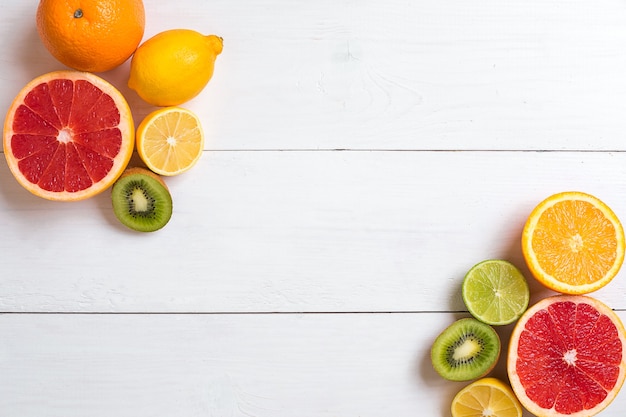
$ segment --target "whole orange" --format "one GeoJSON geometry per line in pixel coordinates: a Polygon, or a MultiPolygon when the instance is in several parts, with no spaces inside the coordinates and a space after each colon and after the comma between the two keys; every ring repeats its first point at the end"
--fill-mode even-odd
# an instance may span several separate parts
{"type": "Polygon", "coordinates": [[[97,72],[107,71],[121,65],[133,54],[143,37],[145,24],[145,12],[142,0],[40,0],[36,17],[38,33],[44,45],[55,58],[68,67],[82,71],[97,72]]]}

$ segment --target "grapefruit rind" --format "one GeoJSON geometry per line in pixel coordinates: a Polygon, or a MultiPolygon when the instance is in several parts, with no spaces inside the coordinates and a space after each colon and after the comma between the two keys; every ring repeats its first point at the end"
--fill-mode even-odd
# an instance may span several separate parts
{"type": "Polygon", "coordinates": [[[617,275],[623,263],[626,250],[626,241],[623,226],[612,209],[599,199],[589,194],[576,191],[567,191],[552,195],[544,200],[535,207],[529,216],[522,233],[522,241],[521,245],[523,256],[530,271],[537,281],[549,289],[564,294],[579,295],[586,294],[596,291],[605,286],[617,275]],[[572,285],[557,278],[549,273],[542,267],[532,246],[533,242],[533,234],[542,215],[545,211],[561,201],[578,200],[588,202],[603,213],[605,217],[615,227],[615,236],[617,245],[615,249],[615,259],[612,266],[601,279],[585,284],[572,285]]]}
{"type": "MultiPolygon", "coordinates": [[[[622,322],[615,312],[603,303],[596,299],[585,295],[570,295],[560,294],[543,299],[528,309],[517,322],[510,337],[507,359],[507,372],[512,389],[523,407],[538,417],[591,417],[605,409],[615,398],[623,385],[626,378],[626,332],[622,322]],[[619,372],[615,379],[613,387],[606,391],[606,397],[592,407],[563,414],[553,408],[546,408],[542,407],[529,397],[519,375],[518,368],[518,352],[520,344],[520,337],[525,330],[527,322],[540,311],[547,310],[549,306],[562,302],[571,302],[577,305],[582,304],[589,304],[602,315],[608,317],[615,326],[621,346],[621,361],[619,361],[619,372]]],[[[538,350],[532,361],[536,361],[542,359],[538,350]]],[[[522,358],[521,366],[525,366],[522,358]]],[[[595,348],[601,349],[600,345],[595,348]]]]}
{"type": "Polygon", "coordinates": [[[35,195],[49,200],[60,201],[73,201],[84,200],[100,193],[110,187],[120,176],[128,164],[134,151],[135,131],[131,110],[124,96],[109,82],[91,73],[71,70],[61,70],[51,72],[38,76],[25,85],[14,99],[8,111],[5,119],[3,137],[3,148],[9,169],[20,185],[35,195]],[[120,114],[120,122],[118,126],[122,139],[122,145],[109,172],[101,180],[82,190],[73,192],[64,191],[56,192],[46,190],[28,180],[18,167],[18,160],[13,156],[11,141],[14,134],[13,121],[16,111],[24,102],[26,96],[39,84],[46,83],[57,79],[65,79],[73,81],[84,80],[94,85],[112,98],[120,114]]]}

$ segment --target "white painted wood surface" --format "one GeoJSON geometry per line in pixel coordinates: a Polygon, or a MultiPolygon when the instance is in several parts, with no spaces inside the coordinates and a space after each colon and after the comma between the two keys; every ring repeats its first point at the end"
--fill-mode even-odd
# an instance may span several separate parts
{"type": "MultiPolygon", "coordinates": [[[[208,135],[205,153],[195,170],[168,180],[175,202],[175,215],[166,228],[152,235],[130,233],[116,223],[107,194],[74,204],[51,203],[30,195],[13,180],[5,163],[0,164],[0,380],[0,415],[9,417],[148,416],[290,417],[447,416],[450,398],[464,384],[444,382],[430,369],[427,354],[433,339],[450,321],[466,314],[458,289],[466,269],[486,258],[507,258],[525,270],[519,247],[520,232],[528,212],[549,193],[575,189],[596,194],[626,220],[626,3],[619,1],[461,1],[257,1],[145,0],[147,15],[146,38],[166,28],[186,27],[223,36],[226,45],[216,64],[214,79],[200,96],[185,105],[200,115],[208,135]]],[[[32,77],[61,67],[40,44],[33,24],[37,0],[5,0],[0,18],[0,42],[4,51],[0,76],[0,107],[6,111],[14,95],[32,77]]],[[[626,271],[622,271],[610,286],[594,294],[626,317],[626,271]]],[[[151,110],[125,87],[128,64],[102,75],[126,93],[137,121],[151,110]]],[[[626,412],[626,396],[622,393],[603,415],[620,416],[626,412]]],[[[535,300],[547,294],[529,277],[535,300]]],[[[499,329],[505,341],[511,329],[499,329]]],[[[502,365],[494,373],[505,377],[502,365]]]]}

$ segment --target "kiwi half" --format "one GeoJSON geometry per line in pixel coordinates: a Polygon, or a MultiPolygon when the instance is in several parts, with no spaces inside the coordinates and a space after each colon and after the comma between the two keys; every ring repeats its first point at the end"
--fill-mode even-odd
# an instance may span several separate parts
{"type": "Polygon", "coordinates": [[[152,232],[160,229],[166,225],[171,218],[173,207],[171,195],[166,185],[158,175],[147,169],[140,167],[127,168],[113,186],[111,196],[114,213],[121,223],[133,230],[144,232],[152,232]]]}
{"type": "Polygon", "coordinates": [[[455,381],[467,381],[485,376],[493,369],[499,359],[501,348],[500,338],[493,327],[473,318],[464,318],[456,321],[443,331],[435,340],[431,350],[431,359],[434,369],[445,379],[455,381]]]}

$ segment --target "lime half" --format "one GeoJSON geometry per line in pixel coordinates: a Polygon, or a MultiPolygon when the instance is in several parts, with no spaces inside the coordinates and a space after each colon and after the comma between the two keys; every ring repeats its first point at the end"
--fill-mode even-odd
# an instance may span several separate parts
{"type": "Polygon", "coordinates": [[[475,265],[469,270],[464,278],[462,286],[462,296],[468,310],[474,317],[483,322],[492,325],[502,325],[509,324],[517,320],[528,307],[530,293],[528,283],[519,269],[509,262],[504,260],[486,260],[475,265]]]}

